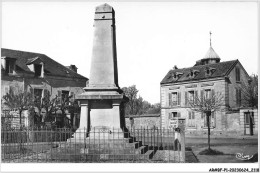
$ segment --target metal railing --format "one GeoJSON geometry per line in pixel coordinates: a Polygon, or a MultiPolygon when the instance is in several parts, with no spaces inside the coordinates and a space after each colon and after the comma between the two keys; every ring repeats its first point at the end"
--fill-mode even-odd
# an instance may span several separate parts
{"type": "Polygon", "coordinates": [[[156,128],[152,129],[145,128],[133,129],[109,129],[105,127],[99,128],[92,128],[90,132],[87,132],[86,129],[78,129],[77,131],[73,131],[70,129],[41,129],[29,128],[25,129],[3,130],[1,132],[1,152],[2,162],[20,163],[29,162],[77,162],[104,162],[113,163],[140,162],[145,163],[156,162],[172,162],[176,163],[181,162],[185,162],[185,148],[184,133],[170,129],[160,129],[156,128]]]}

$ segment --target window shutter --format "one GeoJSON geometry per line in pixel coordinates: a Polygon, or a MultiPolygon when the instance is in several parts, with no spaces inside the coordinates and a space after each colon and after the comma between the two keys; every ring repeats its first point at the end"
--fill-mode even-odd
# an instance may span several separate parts
{"type": "Polygon", "coordinates": [[[188,94],[186,90],[185,95],[185,105],[188,106],[188,94]]]}
{"type": "Polygon", "coordinates": [[[236,69],[236,81],[240,81],[240,70],[237,66],[236,69]]]}
{"type": "Polygon", "coordinates": [[[215,96],[215,92],[213,88],[211,91],[211,97],[214,96],[215,96]]]}
{"type": "Polygon", "coordinates": [[[238,68],[237,67],[238,71],[238,81],[240,81],[240,69],[238,68]]]}
{"type": "Polygon", "coordinates": [[[189,119],[191,119],[191,112],[189,112],[189,119]]]}
{"type": "Polygon", "coordinates": [[[201,114],[201,119],[205,118],[204,117],[204,114],[202,112],[201,114]]]}
{"type": "Polygon", "coordinates": [[[195,119],[195,112],[192,112],[192,119],[195,119]]]}
{"type": "Polygon", "coordinates": [[[180,112],[177,112],[177,117],[181,117],[180,112]]]}
{"type": "Polygon", "coordinates": [[[197,90],[193,91],[195,92],[194,99],[196,105],[197,103],[198,95],[198,91],[197,90]]]}
{"type": "Polygon", "coordinates": [[[58,91],[58,98],[61,105],[62,103],[62,92],[60,91],[58,91]]]}
{"type": "Polygon", "coordinates": [[[181,105],[181,92],[178,92],[178,105],[181,105]]]}
{"type": "Polygon", "coordinates": [[[172,95],[173,94],[169,93],[169,106],[173,105],[172,104],[172,95]]]}
{"type": "Polygon", "coordinates": [[[168,113],[168,119],[172,119],[172,113],[168,113]]]}
{"type": "Polygon", "coordinates": [[[204,96],[204,90],[201,90],[201,102],[204,102],[204,98],[203,100],[204,96]]]}

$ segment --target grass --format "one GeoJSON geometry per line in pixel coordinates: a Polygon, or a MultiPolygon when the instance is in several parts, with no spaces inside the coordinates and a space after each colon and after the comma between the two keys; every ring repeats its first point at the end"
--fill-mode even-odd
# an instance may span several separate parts
{"type": "Polygon", "coordinates": [[[208,148],[198,153],[201,155],[224,155],[224,153],[220,151],[214,150],[210,148],[209,150],[208,148]]]}

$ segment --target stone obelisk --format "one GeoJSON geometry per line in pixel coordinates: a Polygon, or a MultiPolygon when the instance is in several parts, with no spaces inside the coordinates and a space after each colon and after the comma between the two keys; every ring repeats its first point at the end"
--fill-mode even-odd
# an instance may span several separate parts
{"type": "Polygon", "coordinates": [[[105,129],[109,130],[116,129],[121,129],[121,130],[125,128],[124,110],[124,104],[128,99],[124,95],[118,84],[117,56],[116,49],[115,17],[115,13],[113,8],[107,4],[104,4],[97,7],[95,11],[94,28],[94,35],[91,65],[89,84],[84,88],[85,92],[82,94],[75,97],[80,100],[81,108],[80,126],[78,130],[86,129],[89,133],[94,129],[105,129]]]}

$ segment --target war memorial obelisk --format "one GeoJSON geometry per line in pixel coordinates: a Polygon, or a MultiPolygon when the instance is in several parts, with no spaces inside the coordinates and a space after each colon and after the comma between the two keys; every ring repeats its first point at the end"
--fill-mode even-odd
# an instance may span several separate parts
{"type": "Polygon", "coordinates": [[[124,106],[128,99],[123,93],[118,84],[117,54],[116,49],[115,17],[115,13],[113,8],[107,4],[103,4],[95,8],[94,29],[94,33],[93,48],[92,53],[90,75],[89,84],[84,88],[85,92],[75,97],[80,101],[81,109],[80,126],[77,131],[82,131],[84,128],[89,134],[91,136],[91,131],[101,129],[109,130],[111,133],[113,129],[120,129],[123,133],[123,129],[125,129],[124,106]]]}

